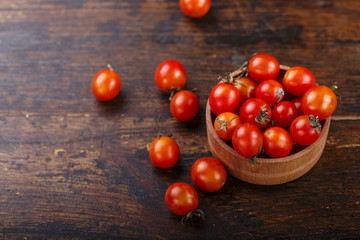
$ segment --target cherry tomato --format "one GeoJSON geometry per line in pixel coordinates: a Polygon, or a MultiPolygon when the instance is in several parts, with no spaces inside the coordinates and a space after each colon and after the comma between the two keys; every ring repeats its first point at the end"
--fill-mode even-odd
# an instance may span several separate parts
{"type": "Polygon", "coordinates": [[[304,114],[318,116],[320,120],[326,119],[328,117],[332,115],[336,108],[337,104],[337,98],[334,92],[329,88],[325,86],[314,86],[307,91],[302,98],[301,104],[301,108],[304,114]]]}
{"type": "Polygon", "coordinates": [[[256,82],[260,82],[271,79],[277,79],[278,76],[280,71],[280,67],[279,63],[276,58],[268,54],[257,54],[251,58],[248,64],[248,73],[252,79],[256,81],[256,82]]]}
{"type": "Polygon", "coordinates": [[[191,120],[198,114],[200,105],[198,97],[192,92],[188,90],[182,90],[178,92],[172,97],[170,104],[170,110],[173,116],[177,119],[181,121],[189,121],[191,120]]]}
{"type": "Polygon", "coordinates": [[[160,136],[153,140],[153,141],[150,146],[149,150],[149,154],[150,158],[154,165],[155,165],[160,168],[169,168],[175,165],[177,162],[179,158],[180,153],[179,148],[177,143],[173,138],[166,136],[160,136]]]}
{"type": "Polygon", "coordinates": [[[292,102],[286,101],[282,101],[275,105],[273,109],[272,110],[272,119],[274,123],[274,125],[279,126],[285,128],[289,127],[293,120],[298,116],[296,107],[295,106],[292,102]]]}
{"type": "Polygon", "coordinates": [[[272,113],[270,106],[263,100],[258,98],[251,98],[244,102],[241,107],[239,115],[243,123],[250,123],[254,125],[259,128],[262,128],[266,126],[271,121],[272,113]]]}
{"type": "Polygon", "coordinates": [[[248,77],[241,77],[232,84],[239,90],[240,94],[240,105],[248,99],[256,97],[255,96],[255,90],[257,86],[257,84],[255,81],[248,77]]]}
{"type": "Polygon", "coordinates": [[[104,69],[98,72],[94,77],[92,81],[92,91],[94,95],[98,100],[103,101],[109,101],[115,98],[119,93],[121,89],[121,79],[119,75],[110,67],[108,68],[110,69],[104,69]]]}
{"type": "Polygon", "coordinates": [[[283,100],[285,92],[284,91],[283,87],[278,81],[274,80],[265,80],[258,85],[255,92],[256,98],[258,98],[262,99],[272,107],[277,103],[283,100]]]}
{"type": "Polygon", "coordinates": [[[193,18],[200,18],[204,16],[210,9],[211,5],[211,0],[180,0],[179,2],[182,12],[186,15],[193,18]]]}
{"type": "Polygon", "coordinates": [[[260,153],[261,150],[263,145],[263,137],[261,132],[255,125],[248,123],[243,123],[238,126],[234,131],[232,138],[232,143],[235,150],[241,155],[245,157],[253,157],[260,153]]]}
{"type": "Polygon", "coordinates": [[[185,69],[182,64],[175,60],[167,60],[158,65],[158,66],[155,72],[155,81],[157,85],[160,90],[166,93],[170,92],[173,89],[180,89],[184,87],[187,79],[186,73],[185,69]]]}
{"type": "Polygon", "coordinates": [[[313,143],[319,138],[321,131],[321,124],[320,124],[318,119],[317,119],[312,115],[301,115],[296,118],[292,123],[290,127],[290,132],[291,136],[296,143],[303,146],[311,145],[313,143]]]}
{"type": "Polygon", "coordinates": [[[194,162],[191,169],[191,177],[194,184],[201,190],[207,192],[215,192],[221,189],[226,182],[227,176],[226,170],[222,163],[216,159],[211,157],[203,157],[194,162]]]}
{"type": "Polygon", "coordinates": [[[234,129],[241,123],[240,117],[234,113],[230,112],[224,112],[217,116],[217,117],[214,122],[214,128],[219,137],[225,140],[231,140],[234,129]]]}
{"type": "Polygon", "coordinates": [[[304,114],[301,109],[301,105],[302,97],[298,97],[291,100],[291,101],[294,105],[296,107],[297,113],[298,116],[303,115],[304,115],[304,114]]]}
{"type": "Polygon", "coordinates": [[[291,94],[295,96],[301,96],[308,90],[312,87],[315,86],[316,82],[315,78],[312,72],[309,70],[303,67],[299,66],[295,66],[286,71],[286,72],[283,79],[283,85],[286,90],[291,94]]]}
{"type": "Polygon", "coordinates": [[[229,83],[218,83],[212,90],[209,97],[209,101],[210,107],[212,111],[215,115],[219,115],[223,112],[236,112],[240,104],[240,93],[237,88],[233,85],[229,83]]]}
{"type": "Polygon", "coordinates": [[[280,127],[271,127],[264,131],[263,135],[263,139],[264,143],[263,145],[265,153],[271,157],[278,158],[286,156],[290,154],[293,146],[293,141],[290,135],[287,131],[280,127]]]}
{"type": "Polygon", "coordinates": [[[169,186],[165,194],[165,202],[168,208],[174,213],[181,216],[184,216],[193,211],[197,209],[199,201],[198,195],[196,191],[192,186],[187,183],[182,182],[178,182],[169,186]]]}

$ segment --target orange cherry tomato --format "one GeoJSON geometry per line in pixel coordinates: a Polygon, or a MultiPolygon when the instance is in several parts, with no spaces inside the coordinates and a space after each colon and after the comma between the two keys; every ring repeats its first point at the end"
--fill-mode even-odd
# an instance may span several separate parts
{"type": "Polygon", "coordinates": [[[180,153],[179,148],[177,143],[173,138],[166,136],[160,136],[153,140],[153,141],[150,146],[149,150],[149,154],[150,158],[154,165],[155,165],[160,168],[169,168],[175,165],[177,162],[179,158],[180,153]]]}
{"type": "Polygon", "coordinates": [[[115,98],[119,93],[121,89],[121,79],[119,75],[112,69],[108,69],[104,69],[98,72],[94,77],[92,81],[92,91],[94,95],[98,100],[103,101],[109,101],[115,98]]]}

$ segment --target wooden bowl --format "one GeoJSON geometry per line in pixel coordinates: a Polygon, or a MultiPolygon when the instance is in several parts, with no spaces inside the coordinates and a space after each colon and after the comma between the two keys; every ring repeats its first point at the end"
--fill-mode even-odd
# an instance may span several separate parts
{"type": "MultiPolygon", "coordinates": [[[[330,125],[331,117],[325,119],[322,125],[322,130],[320,136],[316,142],[300,151],[288,156],[280,158],[257,158],[254,166],[251,160],[238,154],[231,144],[224,142],[216,133],[213,125],[216,117],[211,111],[209,101],[207,101],[206,110],[206,123],[208,142],[211,151],[214,157],[222,162],[230,174],[235,177],[246,182],[262,185],[273,185],[285,183],[296,179],[308,172],[317,162],[322,154],[325,146],[330,125]]],[[[282,76],[289,67],[285,66],[281,66],[281,71],[282,76]]],[[[230,73],[235,77],[242,72],[240,70],[230,73]]]]}

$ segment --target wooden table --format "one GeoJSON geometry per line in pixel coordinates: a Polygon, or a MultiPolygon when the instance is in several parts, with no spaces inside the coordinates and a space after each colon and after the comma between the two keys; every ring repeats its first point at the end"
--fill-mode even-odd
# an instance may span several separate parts
{"type": "Polygon", "coordinates": [[[326,0],[304,1],[239,1],[231,0],[213,1],[211,11],[204,18],[196,20],[183,16],[177,0],[75,0],[2,0],[0,6],[0,239],[269,239],[348,239],[360,237],[360,91],[360,4],[359,0],[337,1],[326,0]],[[325,151],[316,166],[304,176],[292,182],[275,186],[259,186],[243,182],[230,176],[222,190],[210,194],[199,191],[200,207],[206,214],[206,221],[194,221],[181,225],[180,218],[169,211],[164,203],[164,193],[169,185],[178,181],[191,183],[190,168],[196,159],[211,155],[208,147],[205,126],[205,105],[211,89],[217,82],[218,76],[236,69],[253,52],[265,52],[273,55],[283,64],[291,66],[298,65],[309,68],[315,75],[319,83],[329,85],[337,81],[341,100],[333,117],[325,151]],[[184,123],[175,120],[170,113],[167,96],[160,92],[154,83],[154,73],[158,64],[167,59],[176,59],[184,65],[188,74],[187,89],[197,88],[201,105],[199,114],[192,122],[184,123]],[[147,146],[159,133],[173,133],[181,151],[179,163],[169,170],[159,170],[149,160],[147,146]],[[103,103],[96,100],[91,91],[92,76],[109,64],[121,75],[123,86],[120,94],[113,102],[103,103]]]}

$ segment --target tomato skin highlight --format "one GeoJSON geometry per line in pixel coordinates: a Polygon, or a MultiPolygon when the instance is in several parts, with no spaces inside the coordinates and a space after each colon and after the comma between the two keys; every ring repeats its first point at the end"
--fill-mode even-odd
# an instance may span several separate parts
{"type": "Polygon", "coordinates": [[[95,74],[94,78],[93,76],[92,85],[92,91],[94,95],[98,100],[103,101],[109,101],[114,99],[119,93],[122,85],[120,76],[113,70],[111,69],[104,69],[95,74]]]}
{"type": "Polygon", "coordinates": [[[240,94],[236,87],[234,85],[227,83],[220,83],[213,87],[213,88],[210,93],[209,100],[210,107],[212,111],[215,115],[218,115],[224,112],[236,112],[239,107],[240,103],[240,94]]]}
{"type": "Polygon", "coordinates": [[[257,98],[252,98],[250,99],[249,99],[243,103],[240,109],[239,115],[243,123],[250,123],[254,125],[260,129],[268,125],[272,116],[272,111],[270,107],[264,100],[257,98]],[[263,121],[265,122],[261,123],[257,122],[256,118],[261,114],[261,111],[265,111],[266,109],[268,118],[263,121]]]}
{"type": "Polygon", "coordinates": [[[319,123],[318,133],[316,130],[309,120],[310,115],[302,115],[300,116],[299,116],[294,120],[290,126],[290,134],[293,140],[298,144],[302,146],[306,146],[310,145],[316,141],[319,137],[321,132],[321,126],[319,123]]]}
{"type": "Polygon", "coordinates": [[[314,86],[307,91],[302,98],[301,103],[301,108],[304,114],[318,116],[321,121],[327,118],[332,115],[336,108],[337,104],[337,98],[335,93],[329,88],[325,86],[314,86]]]}
{"type": "Polygon", "coordinates": [[[245,157],[253,157],[257,155],[260,151],[263,145],[263,137],[261,132],[255,125],[248,123],[243,123],[238,126],[234,131],[232,138],[232,143],[235,150],[241,155],[245,157]]]}
{"type": "Polygon", "coordinates": [[[290,154],[292,150],[293,145],[293,141],[289,133],[284,129],[280,127],[271,127],[264,131],[263,136],[264,143],[263,145],[265,153],[271,157],[277,158],[284,157],[290,154]]]}
{"type": "Polygon", "coordinates": [[[190,185],[186,183],[182,182],[178,182],[169,186],[165,194],[165,202],[168,208],[174,213],[178,215],[183,216],[187,215],[188,213],[197,209],[199,201],[198,195],[195,189],[190,185]]]}
{"type": "Polygon", "coordinates": [[[283,128],[285,128],[289,127],[294,119],[298,116],[296,107],[295,106],[292,102],[286,101],[282,101],[275,105],[272,110],[272,119],[274,123],[275,126],[279,126],[283,128]]]}
{"type": "Polygon", "coordinates": [[[285,92],[283,87],[278,81],[274,80],[265,80],[260,83],[257,87],[255,92],[256,98],[258,98],[262,99],[272,107],[277,103],[283,100],[285,92]]]}
{"type": "Polygon", "coordinates": [[[226,170],[222,163],[216,159],[211,157],[203,157],[194,162],[191,169],[191,177],[194,184],[201,190],[207,192],[215,192],[221,189],[226,182],[227,176],[226,170]]]}
{"type": "Polygon", "coordinates": [[[172,115],[177,119],[184,122],[192,120],[198,113],[199,112],[200,104],[198,97],[192,92],[188,90],[181,90],[175,94],[171,100],[170,105],[170,110],[172,115]]]}
{"type": "Polygon", "coordinates": [[[173,138],[166,136],[161,136],[155,139],[154,139],[150,146],[149,151],[149,156],[153,164],[160,168],[169,168],[173,166],[177,163],[178,160],[180,155],[180,151],[177,143],[173,138]]]}
{"type": "Polygon", "coordinates": [[[280,65],[276,58],[268,54],[261,53],[263,54],[258,54],[252,57],[249,62],[248,65],[248,72],[251,78],[257,82],[260,82],[271,79],[277,79],[278,76],[280,71],[280,65]]]}
{"type": "Polygon", "coordinates": [[[175,60],[166,60],[161,63],[158,66],[155,72],[155,81],[158,87],[161,91],[165,93],[169,93],[172,89],[172,88],[179,89],[183,88],[185,86],[187,77],[185,69],[181,63],[175,60]]]}
{"type": "Polygon", "coordinates": [[[285,89],[291,94],[295,96],[303,96],[306,91],[308,90],[312,87],[316,85],[316,80],[312,72],[306,68],[299,66],[295,66],[287,70],[285,74],[282,82],[285,89]]]}
{"type": "Polygon", "coordinates": [[[190,17],[193,18],[200,18],[207,14],[207,13],[210,9],[211,5],[211,0],[179,0],[179,4],[182,11],[185,15],[190,17]]]}

